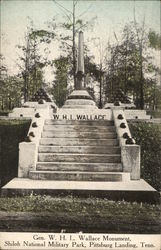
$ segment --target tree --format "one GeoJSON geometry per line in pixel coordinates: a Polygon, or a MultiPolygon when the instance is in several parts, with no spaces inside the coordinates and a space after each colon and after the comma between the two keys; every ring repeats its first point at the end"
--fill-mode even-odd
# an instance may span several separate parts
{"type": "Polygon", "coordinates": [[[85,71],[85,85],[87,90],[92,97],[98,104],[99,106],[99,100],[97,100],[95,92],[95,86],[96,86],[98,82],[100,77],[100,73],[99,69],[97,65],[94,61],[94,56],[89,56],[89,52],[87,47],[85,45],[85,51],[84,49],[85,57],[84,55],[85,71]]]}
{"type": "Polygon", "coordinates": [[[145,61],[143,56],[144,52],[145,49],[146,51],[147,43],[147,34],[145,34],[145,21],[144,19],[142,25],[140,28],[136,21],[134,15],[134,24],[137,41],[137,46],[139,54],[139,60],[140,76],[140,98],[139,102],[141,110],[142,109],[144,109],[144,82],[143,69],[143,65],[144,61],[145,61]]]}
{"type": "Polygon", "coordinates": [[[4,110],[5,106],[4,101],[5,103],[5,86],[4,86],[8,75],[7,74],[7,68],[4,63],[4,58],[2,54],[0,54],[0,98],[1,110],[4,110]]]}
{"type": "Polygon", "coordinates": [[[134,22],[132,22],[125,26],[122,32],[122,37],[120,42],[114,45],[109,47],[111,54],[110,58],[108,61],[108,71],[106,79],[107,86],[106,87],[106,92],[110,100],[117,88],[120,88],[126,93],[133,96],[133,98],[137,107],[142,109],[144,106],[145,99],[147,91],[151,87],[155,84],[154,79],[152,82],[152,73],[155,74],[155,69],[152,63],[152,58],[148,49],[148,35],[144,28],[144,24],[140,26],[134,22]],[[150,72],[150,76],[148,78],[147,76],[150,72]]]}
{"type": "Polygon", "coordinates": [[[28,27],[27,33],[25,37],[26,43],[25,45],[18,45],[18,47],[23,53],[23,54],[20,58],[21,63],[19,64],[18,64],[20,68],[20,77],[22,76],[23,77],[24,85],[23,89],[24,99],[25,102],[30,99],[33,95],[39,88],[43,86],[43,69],[48,63],[47,58],[43,58],[42,54],[41,54],[39,49],[42,43],[48,44],[49,43],[51,38],[55,37],[55,33],[54,32],[50,33],[44,30],[37,30],[33,28],[32,22],[30,27],[28,27]]]}
{"type": "Polygon", "coordinates": [[[68,66],[70,65],[68,60],[70,59],[67,57],[60,56],[59,58],[54,60],[54,65],[56,69],[55,72],[55,78],[52,90],[51,91],[51,92],[53,95],[57,105],[60,107],[63,105],[66,99],[68,93],[67,86],[69,74],[70,67],[68,66]]]}
{"type": "MultiPolygon", "coordinates": [[[[158,78],[160,82],[161,76],[161,70],[160,68],[156,66],[154,67],[153,65],[149,65],[152,72],[155,72],[155,75],[154,79],[155,83],[152,88],[151,91],[151,106],[153,110],[161,109],[161,89],[159,85],[157,84],[157,80],[158,78]]],[[[148,32],[149,46],[155,53],[157,52],[160,56],[161,50],[161,35],[160,35],[153,30],[150,29],[149,34],[148,32]]]]}
{"type": "Polygon", "coordinates": [[[7,68],[6,67],[4,63],[3,65],[3,57],[1,54],[0,58],[2,63],[1,62],[0,71],[1,71],[0,78],[0,109],[3,110],[11,110],[13,107],[18,106],[19,106],[21,102],[22,92],[22,81],[19,77],[15,76],[9,76],[7,72],[7,68]]]}
{"type": "Polygon", "coordinates": [[[73,3],[72,10],[67,9],[57,1],[52,1],[56,4],[65,15],[66,20],[63,23],[55,24],[55,21],[50,23],[50,27],[55,29],[56,26],[57,28],[57,39],[59,40],[60,44],[60,49],[66,54],[63,56],[69,56],[71,59],[72,70],[71,71],[73,76],[74,82],[74,87],[76,87],[76,64],[77,58],[76,60],[77,54],[76,41],[76,37],[80,30],[83,30],[90,27],[93,27],[94,23],[95,17],[89,21],[84,21],[80,18],[86,11],[82,13],[78,16],[76,14],[76,7],[79,2],[78,0],[73,0],[72,3],[73,3]]]}
{"type": "Polygon", "coordinates": [[[108,45],[104,44],[101,39],[100,37],[95,37],[97,38],[93,38],[95,48],[97,48],[98,53],[99,57],[97,65],[96,74],[96,80],[98,81],[99,85],[99,94],[98,107],[101,108],[103,107],[103,103],[105,102],[105,93],[104,89],[105,81],[105,76],[104,78],[107,68],[107,59],[108,45]]]}
{"type": "MultiPolygon", "coordinates": [[[[69,77],[67,77],[68,80],[70,79],[69,83],[71,86],[71,79],[73,76],[74,84],[74,88],[76,85],[76,59],[77,55],[76,40],[77,35],[80,30],[83,30],[90,27],[93,27],[95,18],[89,21],[83,21],[80,18],[87,10],[79,15],[78,17],[76,14],[76,9],[77,5],[79,2],[78,0],[74,0],[72,1],[73,5],[71,10],[66,8],[57,1],[53,0],[54,4],[59,7],[59,8],[65,16],[65,21],[60,23],[57,22],[55,18],[53,18],[51,22],[48,23],[48,28],[45,30],[35,30],[35,33],[38,37],[40,33],[41,39],[40,41],[44,41],[48,43],[55,41],[59,42],[59,47],[61,50],[61,56],[59,56],[56,60],[58,64],[59,59],[61,64],[63,57],[66,62],[67,62],[68,66],[68,71],[69,77]],[[65,58],[69,58],[66,61],[65,58]]],[[[46,62],[47,64],[51,66],[55,66],[55,59],[50,61],[48,59],[46,62]]],[[[56,74],[56,79],[57,77],[57,73],[58,73],[57,69],[53,72],[56,74]]],[[[59,84],[54,81],[53,87],[55,90],[54,84],[59,84]]],[[[59,88],[59,93],[61,92],[61,88],[59,88]]],[[[68,81],[67,83],[66,87],[68,88],[68,81]]],[[[62,95],[64,96],[64,89],[62,95]]],[[[67,88],[65,92],[68,92],[67,88]]],[[[51,92],[53,93],[52,89],[51,92]]],[[[61,73],[64,74],[64,72],[61,73]]]]}
{"type": "Polygon", "coordinates": [[[158,34],[153,30],[151,28],[148,34],[149,41],[150,43],[150,47],[158,50],[161,50],[161,35],[158,34]]]}
{"type": "Polygon", "coordinates": [[[39,81],[38,83],[37,74],[39,70],[39,57],[37,54],[37,44],[35,38],[32,42],[31,34],[29,32],[26,36],[26,46],[18,46],[23,52],[23,56],[19,59],[23,62],[23,66],[21,68],[21,72],[24,82],[24,89],[23,87],[24,93],[24,101],[26,102],[34,93],[37,89],[37,88],[41,86],[41,84],[39,81]]]}

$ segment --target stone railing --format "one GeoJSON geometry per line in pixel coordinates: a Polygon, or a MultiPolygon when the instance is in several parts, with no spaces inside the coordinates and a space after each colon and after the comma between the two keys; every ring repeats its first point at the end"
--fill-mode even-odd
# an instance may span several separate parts
{"type": "Polygon", "coordinates": [[[19,143],[19,160],[18,173],[18,177],[27,178],[30,170],[34,170],[36,169],[36,165],[38,154],[38,150],[39,142],[43,128],[45,119],[50,118],[50,106],[45,104],[41,105],[38,109],[37,107],[34,112],[34,116],[32,118],[31,124],[25,141],[21,143],[19,143]]]}
{"type": "Polygon", "coordinates": [[[140,178],[140,146],[135,144],[135,142],[131,135],[126,119],[124,111],[121,109],[117,108],[112,110],[113,114],[113,117],[117,133],[120,142],[121,150],[121,156],[123,167],[123,172],[129,172],[131,177],[131,180],[139,180],[140,178]]]}

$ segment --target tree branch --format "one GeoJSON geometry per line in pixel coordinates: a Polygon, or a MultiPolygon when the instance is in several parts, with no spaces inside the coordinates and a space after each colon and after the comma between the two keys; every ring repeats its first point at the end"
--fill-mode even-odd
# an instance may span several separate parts
{"type": "Polygon", "coordinates": [[[71,14],[72,14],[72,12],[64,7],[64,6],[60,4],[55,0],[52,1],[56,3],[54,4],[56,4],[60,7],[65,10],[71,14]]]}
{"type": "Polygon", "coordinates": [[[85,11],[80,14],[77,18],[81,17],[83,15],[88,12],[88,10],[92,7],[92,3],[85,11]]]}
{"type": "Polygon", "coordinates": [[[78,1],[79,0],[75,0],[77,1],[74,1],[74,7],[77,5],[78,1]]]}

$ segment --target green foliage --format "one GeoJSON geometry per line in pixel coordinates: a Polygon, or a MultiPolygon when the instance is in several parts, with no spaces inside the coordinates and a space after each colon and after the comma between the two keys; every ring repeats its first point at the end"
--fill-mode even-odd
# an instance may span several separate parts
{"type": "MultiPolygon", "coordinates": [[[[77,54],[76,47],[76,36],[78,35],[79,31],[82,31],[86,29],[91,28],[94,26],[94,22],[96,18],[96,17],[93,18],[89,21],[85,21],[79,18],[77,18],[76,12],[78,1],[73,1],[73,7],[70,11],[64,8],[61,4],[56,1],[54,1],[55,3],[60,9],[62,12],[62,8],[65,15],[65,20],[57,25],[53,25],[55,24],[55,20],[54,20],[50,23],[49,27],[53,28],[57,27],[57,39],[59,42],[59,47],[64,55],[64,56],[71,57],[73,58],[70,62],[72,67],[71,74],[73,78],[74,82],[74,87],[76,87],[76,68],[77,68],[76,64],[77,60],[76,58],[77,54]]],[[[80,16],[84,14],[83,12],[80,16]]]]}
{"type": "Polygon", "coordinates": [[[76,24],[78,24],[82,25],[83,24],[83,20],[82,19],[78,19],[76,22],[76,24]]]}
{"type": "Polygon", "coordinates": [[[156,86],[155,90],[154,91],[154,99],[155,109],[159,110],[157,111],[161,110],[161,86],[156,86]]]}
{"type": "Polygon", "coordinates": [[[155,49],[160,50],[161,48],[161,35],[157,34],[154,30],[150,30],[148,35],[150,46],[151,47],[155,49]]]}
{"type": "Polygon", "coordinates": [[[69,74],[70,66],[69,62],[69,58],[67,57],[60,56],[59,58],[54,61],[54,65],[56,69],[55,72],[55,78],[53,86],[51,92],[53,95],[57,105],[60,107],[63,105],[66,99],[68,93],[67,86],[69,74]]]}
{"type": "Polygon", "coordinates": [[[6,183],[13,178],[17,176],[18,164],[18,143],[22,141],[24,141],[24,139],[27,134],[30,125],[30,121],[28,120],[0,120],[0,169],[1,175],[0,173],[1,178],[0,181],[0,186],[4,185],[6,183]]]}
{"type": "Polygon", "coordinates": [[[32,39],[37,39],[38,37],[42,39],[39,41],[44,42],[47,41],[44,39],[49,38],[54,39],[56,35],[54,32],[50,32],[45,30],[33,30],[29,33],[29,37],[32,39]]]}
{"type": "Polygon", "coordinates": [[[160,86],[158,86],[156,85],[156,81],[151,78],[147,78],[145,83],[144,84],[144,97],[145,103],[147,103],[149,107],[149,109],[154,110],[159,108],[160,106],[161,108],[161,91],[160,86]]]}
{"type": "MultiPolygon", "coordinates": [[[[156,111],[150,111],[146,113],[152,116],[153,118],[161,118],[161,108],[160,108],[160,110],[156,110],[156,111]]],[[[161,106],[160,106],[161,107],[161,106]]]]}
{"type": "MultiPolygon", "coordinates": [[[[51,90],[52,95],[53,95],[57,105],[60,107],[63,105],[69,93],[69,83],[70,83],[73,72],[72,61],[72,59],[70,55],[66,56],[61,56],[58,58],[54,60],[55,72],[55,78],[52,89],[51,90]]],[[[97,80],[99,77],[99,71],[97,68],[96,64],[93,62],[92,63],[92,58],[87,55],[87,53],[86,52],[85,59],[85,63],[86,75],[87,75],[94,80],[97,80]]],[[[94,89],[90,87],[88,87],[88,82],[87,84],[87,88],[89,91],[92,97],[95,98],[94,95],[94,89]]]]}
{"type": "Polygon", "coordinates": [[[7,75],[3,80],[1,77],[0,82],[0,110],[10,110],[14,108],[16,106],[20,106],[21,102],[22,94],[23,83],[22,79],[16,76],[9,76],[7,75]]]}
{"type": "Polygon", "coordinates": [[[141,27],[137,24],[132,22],[124,27],[122,31],[122,36],[121,40],[114,45],[109,47],[108,49],[110,53],[110,58],[108,61],[108,65],[105,91],[110,101],[113,95],[117,90],[119,88],[123,90],[127,94],[133,96],[134,101],[138,109],[139,108],[143,108],[145,103],[151,104],[154,100],[152,98],[151,91],[155,86],[157,81],[156,78],[157,69],[154,66],[151,60],[151,56],[148,50],[148,34],[145,32],[144,25],[141,27]],[[150,73],[148,78],[145,73],[150,73]]]}
{"type": "MultiPolygon", "coordinates": [[[[53,31],[50,32],[45,30],[38,30],[34,29],[33,24],[28,28],[28,32],[25,38],[27,44],[21,45],[16,45],[21,51],[21,55],[19,58],[20,63],[16,65],[20,68],[18,76],[8,76],[7,69],[3,63],[1,62],[0,66],[1,73],[0,78],[0,110],[10,110],[16,107],[21,105],[22,98],[25,101],[29,101],[36,91],[44,85],[43,80],[43,69],[49,62],[44,58],[42,56],[40,52],[40,46],[42,42],[46,43],[46,44],[50,43],[51,39],[55,39],[55,32],[53,31]]],[[[2,55],[0,55],[1,61],[5,58],[2,55]]]]}
{"type": "Polygon", "coordinates": [[[54,32],[50,32],[43,30],[35,30],[32,25],[29,29],[28,27],[28,32],[25,38],[26,40],[26,44],[24,45],[18,45],[17,47],[21,50],[22,56],[19,58],[21,62],[20,66],[20,70],[19,77],[21,77],[23,81],[23,87],[21,92],[22,92],[24,97],[24,101],[26,101],[30,100],[37,90],[43,86],[43,69],[46,65],[47,64],[46,59],[42,58],[42,56],[39,49],[40,49],[40,44],[44,41],[47,45],[50,41],[50,38],[56,37],[55,36],[54,32]]]}
{"type": "Polygon", "coordinates": [[[141,145],[141,176],[155,188],[158,190],[161,190],[161,185],[160,187],[161,181],[161,130],[161,125],[152,124],[150,123],[140,122],[138,123],[130,124],[130,128],[132,133],[132,135],[135,139],[137,144],[141,145]]]}
{"type": "Polygon", "coordinates": [[[68,30],[70,30],[72,28],[72,24],[70,23],[62,23],[62,27],[68,30]]]}
{"type": "Polygon", "coordinates": [[[98,80],[100,76],[100,72],[97,66],[93,61],[92,59],[94,58],[88,56],[87,51],[85,51],[86,54],[84,59],[85,67],[85,72],[86,76],[87,74],[91,75],[89,76],[96,80],[98,80]]]}

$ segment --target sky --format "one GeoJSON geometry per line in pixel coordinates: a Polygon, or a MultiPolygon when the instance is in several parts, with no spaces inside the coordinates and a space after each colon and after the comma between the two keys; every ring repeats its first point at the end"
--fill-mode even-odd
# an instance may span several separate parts
{"type": "MultiPolygon", "coordinates": [[[[30,22],[29,18],[33,20],[34,26],[39,29],[46,28],[47,22],[51,21],[54,16],[58,22],[65,20],[64,12],[64,8],[71,12],[72,8],[72,1],[68,0],[64,1],[56,1],[64,7],[62,8],[55,4],[53,0],[1,0],[1,52],[5,58],[5,63],[9,69],[9,73],[17,73],[18,69],[16,62],[20,53],[16,45],[20,44],[23,45],[25,33],[30,22]]],[[[92,18],[97,16],[93,30],[89,30],[84,33],[84,37],[85,43],[89,42],[92,37],[99,37],[102,42],[107,44],[107,41],[114,41],[114,31],[119,38],[121,29],[127,22],[133,21],[134,15],[134,9],[135,7],[136,19],[140,24],[145,16],[146,28],[155,30],[156,32],[160,33],[160,0],[149,1],[151,0],[142,1],[136,0],[128,0],[124,1],[118,0],[97,0],[93,1],[83,0],[79,0],[76,6],[76,16],[88,21],[92,18]]],[[[51,50],[51,57],[56,57],[60,53],[53,47],[51,50]]],[[[93,47],[92,52],[95,56],[97,61],[98,57],[96,48],[93,47]]],[[[156,56],[156,61],[160,60],[159,56],[156,56]]]]}

